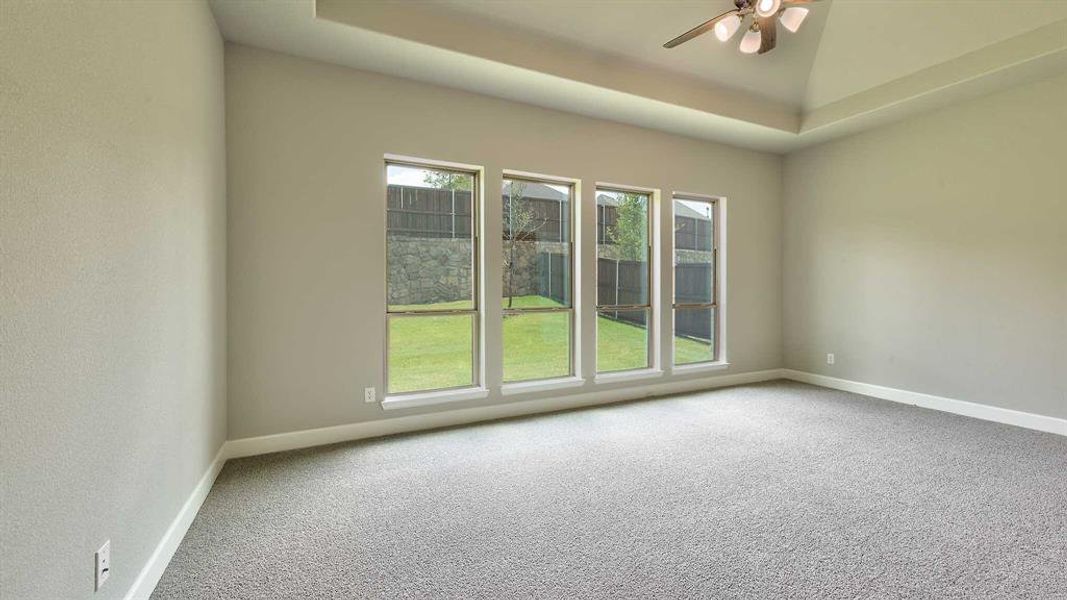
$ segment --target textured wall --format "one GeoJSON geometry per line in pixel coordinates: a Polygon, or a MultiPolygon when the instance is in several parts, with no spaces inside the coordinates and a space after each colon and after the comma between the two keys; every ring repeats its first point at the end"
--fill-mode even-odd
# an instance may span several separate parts
{"type": "Polygon", "coordinates": [[[0,547],[0,597],[13,600],[121,599],[219,448],[225,436],[225,172],[222,43],[207,5],[201,2],[30,2],[6,0],[0,3],[0,96],[0,243],[2,247],[0,399],[0,547]],[[93,593],[93,552],[110,538],[113,573],[100,593],[93,593]]]}
{"type": "Polygon", "coordinates": [[[785,175],[785,346],[787,366],[795,369],[1057,417],[1067,417],[1067,110],[1067,75],[1012,89],[788,156],[785,175]],[[836,353],[835,366],[824,363],[828,352],[836,353]]]}
{"type": "MultiPolygon", "coordinates": [[[[501,190],[501,170],[510,169],[581,178],[579,221],[582,239],[596,240],[595,182],[603,181],[661,189],[667,200],[673,189],[729,196],[729,374],[781,367],[781,158],[400,79],[322,64],[228,43],[226,52],[227,148],[229,159],[229,328],[230,436],[236,438],[438,411],[441,407],[389,411],[361,401],[365,385],[382,389],[385,300],[385,187],[383,161],[386,153],[485,166],[484,190],[501,190]]],[[[486,273],[486,370],[491,397],[476,404],[519,402],[537,396],[500,395],[502,263],[490,259],[486,273]]],[[[571,393],[635,386],[631,383],[593,383],[594,278],[588,275],[579,287],[580,353],[586,384],[571,393]]],[[[486,257],[501,257],[502,202],[486,203],[486,257]]],[[[658,235],[673,235],[669,200],[656,206],[658,235]]],[[[578,252],[577,261],[583,274],[596,273],[595,251],[578,252]]],[[[662,308],[670,302],[670,286],[664,286],[655,298],[662,308]]],[[[669,269],[672,258],[665,252],[655,258],[658,269],[669,269]]],[[[672,341],[663,327],[655,339],[664,350],[672,341]]],[[[669,372],[660,381],[700,376],[669,372]]],[[[473,406],[467,402],[448,405],[445,409],[473,406]]]]}

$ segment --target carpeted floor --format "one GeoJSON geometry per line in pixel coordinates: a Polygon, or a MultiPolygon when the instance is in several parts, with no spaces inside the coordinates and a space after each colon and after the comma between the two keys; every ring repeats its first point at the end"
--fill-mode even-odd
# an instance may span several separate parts
{"type": "Polygon", "coordinates": [[[153,595],[153,599],[249,598],[1067,598],[1067,438],[887,402],[792,382],[775,382],[231,461],[225,468],[153,595]]]}

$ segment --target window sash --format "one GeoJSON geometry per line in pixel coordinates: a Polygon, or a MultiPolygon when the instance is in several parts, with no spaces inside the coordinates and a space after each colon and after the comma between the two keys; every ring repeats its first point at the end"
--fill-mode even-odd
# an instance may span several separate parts
{"type": "MultiPolygon", "coordinates": [[[[575,286],[575,237],[576,233],[575,218],[577,209],[575,199],[575,184],[571,182],[514,175],[504,172],[501,181],[522,182],[566,186],[568,190],[567,240],[568,260],[567,286],[569,290],[567,305],[554,307],[502,307],[502,316],[544,313],[570,313],[568,344],[569,360],[567,377],[575,376],[576,350],[577,346],[576,339],[579,332],[576,331],[575,286]]],[[[505,384],[522,383],[558,378],[560,375],[553,375],[545,378],[505,381],[505,384]]],[[[506,300],[509,296],[501,295],[501,301],[506,300]]],[[[502,342],[501,352],[507,351],[502,342]]],[[[501,202],[503,202],[503,189],[501,189],[501,202]]],[[[506,226],[506,222],[501,222],[502,228],[506,226]]]]}
{"type": "MultiPolygon", "coordinates": [[[[471,242],[471,308],[457,309],[430,309],[392,310],[388,299],[389,281],[388,263],[385,267],[386,276],[385,280],[386,302],[384,348],[384,382],[385,394],[389,396],[390,382],[389,354],[390,346],[390,320],[398,318],[412,318],[440,316],[456,316],[467,315],[471,317],[471,380],[468,384],[438,388],[429,388],[397,393],[397,395],[417,394],[466,389],[476,387],[483,382],[481,368],[482,364],[481,329],[482,307],[480,303],[482,276],[480,265],[481,244],[480,233],[481,203],[480,194],[480,179],[479,172],[441,166],[428,162],[385,159],[385,168],[387,174],[389,166],[399,166],[467,176],[471,178],[471,201],[470,220],[471,242]]],[[[386,175],[386,190],[388,190],[388,175],[386,175]]]]}
{"type": "MultiPolygon", "coordinates": [[[[710,264],[712,268],[712,276],[709,283],[711,290],[710,297],[712,302],[698,303],[677,302],[677,235],[672,235],[672,317],[671,321],[672,337],[676,337],[677,333],[674,329],[677,310],[694,309],[714,309],[714,316],[711,324],[712,330],[712,337],[713,355],[710,360],[699,363],[685,363],[689,364],[704,364],[719,360],[720,352],[720,332],[721,312],[719,308],[719,279],[720,275],[719,252],[720,226],[719,203],[715,198],[705,198],[682,195],[673,195],[672,200],[672,226],[676,215],[676,201],[681,200],[708,204],[711,208],[712,228],[712,258],[708,263],[690,263],[694,264],[710,264]]],[[[677,366],[676,357],[672,357],[672,362],[677,366]]]]}
{"type": "MultiPolygon", "coordinates": [[[[646,285],[648,302],[641,304],[601,304],[597,302],[594,307],[598,310],[628,310],[651,309],[653,302],[652,294],[653,290],[653,241],[652,194],[644,191],[621,188],[601,187],[596,187],[594,191],[594,197],[600,192],[628,194],[637,194],[646,197],[646,255],[648,267],[646,277],[646,285]]],[[[601,245],[606,238],[606,226],[602,232],[601,216],[605,207],[597,203],[597,234],[596,246],[601,245]]],[[[596,259],[599,260],[599,252],[596,259]]]]}
{"type": "Polygon", "coordinates": [[[596,347],[599,348],[600,324],[600,312],[644,312],[646,344],[645,363],[641,366],[628,367],[620,369],[614,369],[600,370],[601,357],[597,351],[596,370],[597,374],[611,374],[638,371],[650,368],[654,365],[654,355],[653,330],[652,323],[654,316],[651,306],[632,305],[623,307],[608,306],[603,309],[597,308],[596,315],[597,331],[596,335],[597,341],[596,347]]]}
{"type": "MultiPolygon", "coordinates": [[[[595,187],[594,197],[603,192],[626,194],[637,194],[645,197],[646,243],[645,252],[647,268],[646,277],[647,302],[638,304],[599,304],[599,292],[595,303],[596,325],[596,339],[593,346],[598,348],[599,334],[600,312],[645,311],[646,348],[646,358],[644,366],[624,369],[601,371],[599,367],[599,356],[596,362],[596,372],[604,374],[611,373],[622,373],[650,368],[655,362],[654,350],[653,303],[654,280],[653,249],[654,242],[653,205],[653,197],[651,192],[641,190],[607,187],[595,187]]],[[[602,223],[602,216],[606,211],[606,207],[597,203],[597,233],[596,246],[607,241],[607,228],[602,223]]],[[[599,250],[595,257],[599,262],[599,250]]]]}
{"type": "MultiPolygon", "coordinates": [[[[577,347],[576,340],[578,333],[576,329],[576,313],[574,307],[543,307],[545,308],[504,309],[504,316],[512,315],[516,316],[536,314],[568,313],[568,365],[567,373],[562,375],[556,374],[530,379],[524,379],[508,380],[504,378],[506,374],[502,373],[502,380],[505,385],[534,382],[575,376],[576,352],[577,347]]],[[[501,355],[506,354],[507,348],[502,336],[501,355]]]]}
{"type": "Polygon", "coordinates": [[[416,311],[386,314],[385,341],[385,389],[386,395],[390,395],[390,368],[389,361],[391,321],[395,319],[415,319],[423,317],[458,316],[471,316],[471,382],[461,385],[436,388],[428,388],[394,393],[398,395],[417,394],[466,389],[477,387],[480,381],[480,366],[481,350],[479,342],[480,334],[479,320],[480,314],[475,310],[457,310],[453,311],[416,311]]]}
{"type": "MultiPolygon", "coordinates": [[[[443,167],[430,163],[424,163],[387,159],[385,163],[386,169],[390,166],[400,166],[468,176],[472,179],[470,224],[472,249],[471,254],[472,265],[471,278],[471,309],[436,309],[424,308],[405,310],[390,309],[388,298],[386,300],[386,315],[445,314],[479,313],[481,309],[479,302],[481,280],[480,257],[480,210],[479,177],[477,172],[447,167],[443,167]]],[[[388,264],[386,264],[386,293],[388,294],[389,283],[388,264]]],[[[389,184],[387,178],[386,183],[387,189],[389,184]]]]}

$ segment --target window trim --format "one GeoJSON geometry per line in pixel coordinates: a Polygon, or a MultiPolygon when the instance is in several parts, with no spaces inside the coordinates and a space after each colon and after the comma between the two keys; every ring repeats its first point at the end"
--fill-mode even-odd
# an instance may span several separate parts
{"type": "Polygon", "coordinates": [[[594,241],[594,258],[597,263],[594,279],[595,294],[594,299],[594,338],[593,342],[595,358],[593,368],[595,378],[600,381],[625,378],[612,376],[657,371],[655,335],[658,330],[655,326],[657,305],[656,298],[656,281],[659,274],[655,264],[655,252],[656,230],[655,207],[658,190],[650,188],[599,182],[594,185],[593,195],[595,207],[599,208],[597,197],[600,191],[628,194],[639,194],[647,197],[647,241],[646,248],[648,259],[647,280],[648,304],[604,305],[599,304],[599,238],[600,215],[599,210],[595,210],[597,235],[594,241]],[[646,314],[646,362],[644,366],[635,368],[606,371],[600,371],[598,347],[599,335],[599,318],[601,311],[631,311],[644,310],[646,314]]]}
{"type": "Polygon", "coordinates": [[[386,154],[383,161],[383,171],[384,191],[388,194],[388,170],[391,165],[467,175],[472,176],[471,197],[471,309],[413,310],[394,311],[389,308],[388,229],[388,204],[384,212],[385,220],[383,230],[386,234],[386,251],[383,256],[385,279],[384,293],[385,301],[383,371],[383,407],[398,408],[445,402],[450,398],[457,401],[467,399],[470,394],[479,394],[485,389],[484,356],[484,316],[481,230],[482,224],[482,196],[481,189],[484,176],[484,168],[472,165],[386,154]],[[392,393],[389,392],[389,366],[390,320],[396,318],[414,318],[434,316],[454,316],[469,315],[471,319],[471,380],[470,384],[440,388],[432,388],[392,393]]]}
{"type": "MultiPolygon", "coordinates": [[[[507,296],[501,295],[501,321],[510,315],[545,313],[569,313],[568,370],[567,374],[531,379],[507,380],[504,371],[503,360],[501,364],[501,377],[502,387],[517,390],[532,388],[531,384],[545,383],[549,385],[557,381],[572,380],[577,377],[579,344],[579,323],[577,306],[576,255],[578,233],[577,216],[579,181],[560,177],[540,175],[519,171],[504,169],[501,178],[501,189],[505,181],[520,181],[524,182],[567,186],[569,190],[569,217],[568,221],[569,235],[568,247],[569,273],[569,306],[553,307],[508,308],[502,305],[507,296]]],[[[503,336],[503,323],[501,323],[501,357],[507,351],[503,336]]],[[[506,272],[502,269],[501,274],[506,277],[506,272]]],[[[501,222],[502,228],[505,223],[502,218],[501,222]]]]}
{"type": "Polygon", "coordinates": [[[467,388],[448,388],[440,390],[396,394],[384,397],[380,404],[384,410],[391,410],[413,408],[456,402],[486,399],[489,394],[488,389],[478,386],[467,388]]]}
{"type": "Polygon", "coordinates": [[[671,356],[670,365],[673,372],[684,372],[726,367],[727,363],[724,343],[725,313],[725,301],[722,293],[725,283],[725,270],[723,258],[725,251],[725,215],[726,197],[676,191],[671,194],[671,297],[670,324],[671,330],[671,356]],[[685,200],[710,204],[713,218],[712,235],[713,239],[712,262],[714,276],[712,280],[712,303],[678,303],[676,294],[677,264],[676,260],[677,242],[673,229],[676,217],[675,200],[685,200]],[[710,360],[678,364],[675,352],[675,317],[677,309],[713,309],[713,354],[710,360]]]}

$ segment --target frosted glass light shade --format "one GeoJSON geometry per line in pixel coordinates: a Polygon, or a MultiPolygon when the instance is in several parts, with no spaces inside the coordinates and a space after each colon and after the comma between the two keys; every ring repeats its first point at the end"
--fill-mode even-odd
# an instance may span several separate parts
{"type": "Polygon", "coordinates": [[[784,11],[780,17],[780,21],[785,28],[791,32],[795,33],[797,31],[808,14],[809,9],[801,7],[789,7],[784,11]]]}
{"type": "Polygon", "coordinates": [[[757,52],[761,45],[761,33],[757,30],[748,30],[742,38],[739,48],[742,53],[751,54],[757,52]]]}
{"type": "Polygon", "coordinates": [[[729,40],[736,32],[739,28],[741,23],[741,18],[736,13],[722,19],[715,24],[714,29],[715,36],[722,42],[729,40]]]}
{"type": "Polygon", "coordinates": [[[755,11],[758,16],[767,17],[775,15],[781,6],[781,0],[757,0],[755,11]]]}

